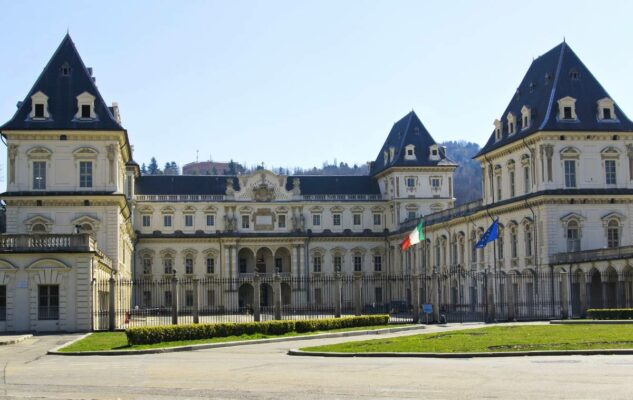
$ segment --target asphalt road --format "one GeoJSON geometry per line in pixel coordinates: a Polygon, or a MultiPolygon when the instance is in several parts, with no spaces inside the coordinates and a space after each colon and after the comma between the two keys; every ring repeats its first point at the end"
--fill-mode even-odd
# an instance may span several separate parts
{"type": "MultiPolygon", "coordinates": [[[[154,355],[105,357],[101,356],[70,357],[45,355],[47,350],[70,339],[76,335],[35,336],[21,343],[0,348],[0,399],[228,399],[392,399],[396,398],[417,399],[633,399],[633,356],[586,356],[459,359],[365,358],[347,358],[293,357],[286,355],[287,349],[352,340],[364,340],[368,337],[325,339],[311,341],[277,343],[154,355]]],[[[433,327],[429,331],[443,330],[447,328],[433,327]]]]}

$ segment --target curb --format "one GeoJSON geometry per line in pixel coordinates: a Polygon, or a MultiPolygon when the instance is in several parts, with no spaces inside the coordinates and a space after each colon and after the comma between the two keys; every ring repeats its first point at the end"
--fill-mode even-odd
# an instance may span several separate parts
{"type": "Polygon", "coordinates": [[[13,339],[9,340],[4,340],[0,338],[0,346],[16,344],[31,338],[34,336],[32,334],[28,334],[26,335],[21,335],[13,339]]]}
{"type": "Polygon", "coordinates": [[[594,324],[598,325],[605,324],[616,324],[614,325],[623,324],[633,324],[633,320],[552,320],[549,324],[572,325],[579,325],[588,324],[586,325],[594,324]]]}
{"type": "Polygon", "coordinates": [[[74,356],[112,356],[153,354],[190,351],[237,346],[294,341],[358,336],[369,335],[376,335],[411,331],[422,330],[426,328],[424,325],[415,325],[406,327],[359,331],[353,331],[333,333],[326,333],[311,335],[277,338],[273,338],[231,342],[202,344],[183,346],[141,350],[123,350],[101,351],[71,352],[59,352],[60,349],[69,345],[88,336],[93,333],[89,333],[62,345],[48,351],[47,354],[51,355],[74,356]]]}
{"type": "Polygon", "coordinates": [[[620,349],[572,350],[531,351],[517,352],[455,353],[404,353],[388,352],[366,353],[351,353],[329,352],[312,352],[293,349],[286,354],[293,356],[332,357],[367,357],[382,358],[386,357],[399,358],[490,358],[530,356],[560,356],[583,355],[633,355],[633,349],[620,349]]]}

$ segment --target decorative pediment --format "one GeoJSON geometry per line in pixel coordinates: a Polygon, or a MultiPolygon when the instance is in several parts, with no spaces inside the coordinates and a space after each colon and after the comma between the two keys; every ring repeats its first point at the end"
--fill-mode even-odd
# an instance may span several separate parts
{"type": "Polygon", "coordinates": [[[218,256],[219,255],[219,251],[215,249],[209,248],[211,249],[206,249],[202,251],[202,254],[206,257],[212,257],[214,258],[218,256]]]}
{"type": "Polygon", "coordinates": [[[366,249],[362,247],[355,247],[351,249],[351,252],[355,254],[359,254],[364,255],[366,253],[366,249]]]}
{"type": "Polygon", "coordinates": [[[601,151],[601,156],[603,159],[608,158],[618,158],[620,155],[620,153],[617,148],[616,148],[612,146],[608,146],[601,151]]]}
{"type": "Polygon", "coordinates": [[[171,206],[166,206],[161,209],[161,213],[166,214],[171,214],[175,213],[175,208],[171,206]]]}
{"type": "Polygon", "coordinates": [[[94,230],[97,230],[101,222],[100,220],[92,216],[88,215],[83,215],[78,217],[77,217],[71,221],[71,224],[75,226],[82,226],[86,224],[87,224],[91,225],[94,230]]]}
{"type": "Polygon", "coordinates": [[[41,146],[35,146],[27,151],[26,153],[28,158],[31,159],[50,159],[52,155],[52,151],[45,147],[41,146]]]}
{"type": "Polygon", "coordinates": [[[383,255],[385,252],[385,248],[380,246],[376,246],[372,248],[370,250],[372,254],[383,255]]]}
{"type": "Polygon", "coordinates": [[[208,214],[212,214],[217,212],[217,208],[213,206],[207,206],[204,210],[204,212],[208,214]]]}
{"type": "Polygon", "coordinates": [[[356,213],[362,213],[364,210],[364,208],[360,206],[355,206],[351,208],[351,212],[356,213]]]}
{"type": "Polygon", "coordinates": [[[313,256],[318,255],[322,255],[326,253],[326,251],[324,248],[320,247],[315,247],[311,249],[310,248],[310,252],[313,256]]]}
{"type": "Polygon", "coordinates": [[[315,207],[311,207],[310,210],[311,213],[322,213],[323,211],[323,207],[319,206],[313,206],[315,207]]]}
{"type": "Polygon", "coordinates": [[[251,175],[243,175],[238,177],[239,181],[240,190],[235,192],[235,198],[241,200],[250,200],[260,202],[269,202],[277,200],[291,200],[300,193],[299,187],[300,183],[297,177],[293,182],[293,187],[290,191],[286,189],[287,176],[278,175],[268,170],[262,169],[254,171],[251,175]]]}
{"type": "Polygon", "coordinates": [[[245,206],[244,207],[240,207],[238,211],[239,211],[240,214],[249,214],[253,212],[253,209],[251,207],[245,206]]]}
{"type": "Polygon", "coordinates": [[[414,204],[407,204],[405,207],[406,210],[409,211],[417,211],[418,209],[418,205],[414,204]]]}
{"type": "Polygon", "coordinates": [[[142,258],[147,257],[153,257],[155,254],[155,250],[149,248],[145,248],[138,251],[138,255],[142,258]]]}
{"type": "Polygon", "coordinates": [[[160,255],[162,258],[171,257],[173,258],[175,256],[176,252],[175,250],[170,248],[167,248],[160,251],[160,255]]]}
{"type": "Polygon", "coordinates": [[[91,147],[84,147],[86,146],[78,148],[72,152],[75,159],[96,159],[98,155],[98,151],[95,149],[91,147]]]}
{"type": "Polygon", "coordinates": [[[24,223],[28,231],[34,233],[50,233],[54,222],[53,220],[45,216],[41,215],[35,215],[25,220],[24,223]]]}
{"type": "Polygon", "coordinates": [[[144,214],[152,214],[154,211],[153,207],[145,205],[146,206],[143,206],[138,209],[139,213],[144,214]]]}
{"type": "Polygon", "coordinates": [[[521,157],[521,164],[524,165],[528,165],[530,162],[530,155],[528,154],[523,154],[521,157]]]}
{"type": "Polygon", "coordinates": [[[28,271],[39,270],[59,270],[70,271],[71,267],[60,261],[55,259],[41,259],[34,262],[24,269],[28,271]]]}
{"type": "Polygon", "coordinates": [[[192,214],[196,212],[196,208],[192,206],[189,205],[184,208],[182,212],[185,214],[192,214]]]}
{"type": "Polygon", "coordinates": [[[347,250],[344,248],[340,247],[336,247],[332,249],[331,252],[334,255],[343,255],[345,254],[347,250]]]}
{"type": "Polygon", "coordinates": [[[18,268],[8,261],[0,259],[0,271],[5,272],[15,272],[19,269],[18,268]]]}
{"type": "Polygon", "coordinates": [[[561,222],[563,222],[565,224],[571,220],[584,221],[585,219],[585,217],[580,214],[575,212],[570,212],[572,213],[569,213],[560,218],[561,222]]]}
{"type": "Polygon", "coordinates": [[[580,154],[580,152],[577,148],[569,146],[564,148],[560,151],[560,157],[563,158],[579,158],[580,154]]]}
{"type": "Polygon", "coordinates": [[[608,221],[614,219],[618,219],[616,220],[622,221],[627,218],[626,217],[626,216],[616,211],[612,211],[614,212],[610,212],[601,217],[601,219],[603,222],[608,221]]]}
{"type": "Polygon", "coordinates": [[[533,223],[533,219],[529,217],[525,216],[521,221],[521,224],[525,226],[534,224],[533,223]]]}
{"type": "Polygon", "coordinates": [[[371,209],[371,211],[375,213],[379,213],[384,212],[384,207],[380,206],[373,206],[371,209]]]}
{"type": "Polygon", "coordinates": [[[198,252],[196,249],[191,248],[187,248],[181,251],[181,252],[185,257],[190,256],[196,256],[198,252]]]}
{"type": "Polygon", "coordinates": [[[344,211],[343,207],[339,206],[334,206],[330,208],[330,212],[335,213],[342,213],[344,211]]]}
{"type": "Polygon", "coordinates": [[[278,207],[276,210],[276,211],[278,214],[281,213],[288,213],[288,211],[289,211],[287,207],[278,207]]]}

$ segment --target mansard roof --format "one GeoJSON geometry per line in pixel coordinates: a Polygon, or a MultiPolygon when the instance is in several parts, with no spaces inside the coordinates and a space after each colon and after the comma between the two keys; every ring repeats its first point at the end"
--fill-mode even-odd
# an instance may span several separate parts
{"type": "Polygon", "coordinates": [[[506,145],[520,140],[538,131],[633,131],[633,123],[615,103],[614,108],[616,120],[598,120],[597,100],[611,97],[565,41],[533,61],[500,119],[503,124],[501,140],[497,140],[494,131],[485,145],[475,157],[479,156],[506,145]],[[558,100],[568,97],[575,99],[576,120],[559,120],[558,100]],[[529,108],[531,121],[528,127],[524,129],[522,125],[521,111],[524,106],[529,108]],[[509,135],[507,122],[509,113],[516,118],[516,133],[509,135]]]}
{"type": "MultiPolygon", "coordinates": [[[[181,175],[177,176],[163,175],[144,175],[136,179],[135,192],[139,195],[223,195],[226,191],[227,179],[233,179],[233,186],[234,190],[240,190],[239,181],[236,176],[181,175]]],[[[294,178],[299,178],[300,191],[302,195],[329,194],[380,194],[380,189],[376,180],[369,176],[317,176],[296,175],[288,177],[285,186],[286,190],[292,190],[294,178]]]]}
{"type": "Polygon", "coordinates": [[[438,144],[436,143],[414,111],[412,111],[394,124],[387,138],[374,162],[371,163],[370,174],[374,175],[387,169],[393,167],[417,167],[422,166],[457,165],[446,157],[444,148],[438,145],[438,151],[439,157],[435,160],[430,159],[430,147],[438,144]],[[405,158],[406,152],[406,147],[413,144],[415,153],[415,158],[409,159],[405,158]],[[391,148],[394,152],[393,158],[390,156],[391,148]],[[384,157],[386,152],[389,157],[384,157]]]}
{"type": "Polygon", "coordinates": [[[118,123],[113,114],[114,110],[107,106],[96,86],[90,71],[83,62],[70,36],[67,34],[23,101],[18,104],[18,108],[13,117],[0,128],[4,130],[123,130],[124,128],[118,123]],[[43,120],[32,120],[29,115],[32,109],[31,96],[39,92],[44,93],[48,98],[48,111],[51,117],[43,120]],[[94,111],[96,118],[88,120],[80,120],[75,117],[78,111],[77,96],[86,92],[94,97],[94,111]],[[70,69],[68,74],[62,73],[62,67],[70,69]]]}

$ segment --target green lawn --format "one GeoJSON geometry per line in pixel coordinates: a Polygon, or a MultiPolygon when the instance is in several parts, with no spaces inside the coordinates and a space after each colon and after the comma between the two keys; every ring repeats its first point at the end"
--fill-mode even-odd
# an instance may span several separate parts
{"type": "Polygon", "coordinates": [[[392,338],[343,343],[339,344],[305,348],[301,350],[309,351],[354,353],[391,352],[449,353],[458,352],[497,352],[520,351],[555,350],[621,349],[633,348],[633,325],[516,325],[514,326],[501,326],[453,331],[443,333],[423,334],[392,338]]]}
{"type": "MultiPolygon", "coordinates": [[[[288,337],[312,335],[322,333],[328,333],[363,330],[373,330],[397,327],[393,325],[379,325],[373,326],[336,329],[332,330],[302,333],[292,332],[281,335],[273,335],[257,334],[214,338],[210,339],[191,340],[183,341],[165,342],[154,344],[129,346],[124,332],[96,332],[79,341],[58,350],[64,352],[98,351],[119,350],[139,350],[182,346],[211,343],[218,343],[238,341],[245,341],[269,338],[288,337]]],[[[398,327],[411,325],[399,325],[398,327]]]]}

